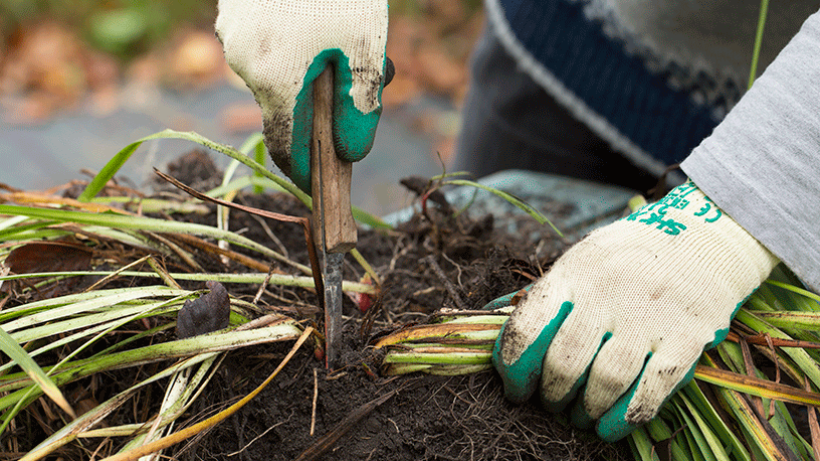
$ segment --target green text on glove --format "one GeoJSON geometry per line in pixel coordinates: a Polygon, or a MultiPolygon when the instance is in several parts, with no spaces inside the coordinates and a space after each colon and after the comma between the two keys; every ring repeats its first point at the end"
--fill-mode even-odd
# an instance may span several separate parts
{"type": "MultiPolygon", "coordinates": [[[[685,198],[690,194],[698,190],[694,183],[688,181],[674,189],[660,201],[647,205],[626,217],[626,221],[636,221],[651,227],[655,225],[657,229],[674,236],[679,234],[687,229],[686,225],[666,216],[668,208],[672,208],[685,211],[691,202],[685,198]]],[[[714,223],[723,216],[721,211],[708,197],[704,197],[705,202],[701,208],[691,215],[695,217],[703,217],[705,223],[714,223]]]]}

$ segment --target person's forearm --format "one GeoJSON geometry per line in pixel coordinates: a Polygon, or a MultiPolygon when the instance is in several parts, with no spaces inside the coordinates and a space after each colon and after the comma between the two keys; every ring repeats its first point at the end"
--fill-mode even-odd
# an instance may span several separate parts
{"type": "Polygon", "coordinates": [[[711,135],[698,146],[681,166],[684,172],[723,209],[786,264],[814,290],[820,290],[820,151],[820,11],[809,18],[800,31],[711,135]]]}

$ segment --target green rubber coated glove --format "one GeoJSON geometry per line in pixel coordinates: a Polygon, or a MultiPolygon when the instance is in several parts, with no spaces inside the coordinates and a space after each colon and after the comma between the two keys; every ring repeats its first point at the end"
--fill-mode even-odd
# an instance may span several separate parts
{"type": "Polygon", "coordinates": [[[711,201],[691,181],[672,190],[666,197],[616,222],[593,231],[556,261],[550,271],[533,285],[504,326],[494,347],[493,360],[504,381],[505,395],[514,402],[523,402],[538,390],[543,404],[551,411],[560,411],[571,405],[571,422],[581,428],[593,428],[606,441],[616,441],[653,418],[667,399],[693,378],[695,364],[704,350],[720,343],[727,335],[731,319],[747,297],[757,289],[779,260],[711,201]]]}
{"type": "Polygon", "coordinates": [[[388,15],[387,0],[219,0],[215,27],[228,64],[248,85],[262,111],[266,147],[277,166],[301,189],[310,193],[310,143],[313,115],[312,83],[329,63],[335,67],[334,123],[333,133],[337,155],[345,161],[360,161],[371,149],[381,111],[381,93],[385,82],[388,15]]]}

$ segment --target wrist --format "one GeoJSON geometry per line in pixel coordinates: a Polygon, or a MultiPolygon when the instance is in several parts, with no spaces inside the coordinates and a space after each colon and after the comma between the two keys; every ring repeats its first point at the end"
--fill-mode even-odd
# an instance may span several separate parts
{"type": "Polygon", "coordinates": [[[662,239],[667,241],[664,245],[669,252],[680,252],[681,261],[686,260],[707,274],[720,274],[731,283],[739,283],[737,289],[748,293],[752,286],[757,287],[780,261],[771,252],[735,221],[689,180],[671,191],[659,201],[645,206],[622,220],[633,225],[640,225],[635,239],[662,239]]]}

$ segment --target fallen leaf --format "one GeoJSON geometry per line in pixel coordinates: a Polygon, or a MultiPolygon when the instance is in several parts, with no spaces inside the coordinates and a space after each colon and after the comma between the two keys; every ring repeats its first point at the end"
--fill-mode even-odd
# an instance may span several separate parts
{"type": "MultiPolygon", "coordinates": [[[[4,263],[14,274],[31,274],[45,272],[62,272],[85,271],[90,269],[93,250],[79,243],[59,241],[51,242],[43,242],[29,243],[15,249],[10,252],[4,263]]],[[[79,278],[72,277],[47,286],[39,288],[34,299],[43,299],[55,296],[68,291],[79,282],[79,278]]],[[[11,293],[13,285],[22,283],[30,287],[43,279],[41,278],[29,278],[22,281],[4,284],[0,287],[0,291],[11,293]]]]}
{"type": "Polygon", "coordinates": [[[26,244],[11,251],[4,264],[9,267],[14,274],[27,274],[43,272],[80,271],[89,269],[93,251],[84,245],[77,243],[54,241],[56,242],[39,242],[26,244]]]}
{"type": "Polygon", "coordinates": [[[177,334],[180,339],[191,337],[223,329],[228,326],[230,313],[230,303],[227,291],[219,282],[209,281],[205,284],[211,291],[195,300],[187,300],[179,312],[177,322],[177,334]]]}

